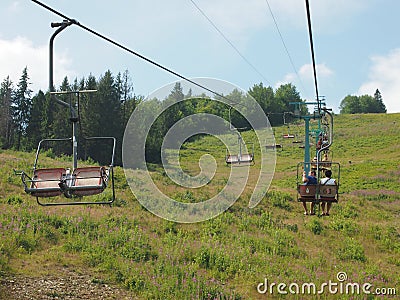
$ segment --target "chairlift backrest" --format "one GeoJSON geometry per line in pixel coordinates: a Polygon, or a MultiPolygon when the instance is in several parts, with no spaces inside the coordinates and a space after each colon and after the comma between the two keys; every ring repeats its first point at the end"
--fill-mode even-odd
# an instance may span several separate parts
{"type": "Polygon", "coordinates": [[[98,194],[102,192],[106,188],[107,184],[108,178],[107,170],[103,167],[83,167],[81,168],[76,168],[72,175],[73,184],[70,189],[72,194],[78,196],[86,196],[98,194]]]}
{"type": "Polygon", "coordinates": [[[309,185],[303,184],[298,186],[298,191],[300,195],[301,198],[315,198],[316,193],[316,189],[317,185],[309,185]]]}
{"type": "Polygon", "coordinates": [[[59,184],[66,173],[66,170],[63,168],[51,168],[47,169],[35,169],[32,180],[29,188],[26,188],[26,191],[33,195],[37,197],[49,197],[61,195],[62,191],[59,184]]]}
{"type": "Polygon", "coordinates": [[[320,185],[320,189],[319,191],[321,199],[324,198],[335,198],[337,194],[337,186],[335,185],[320,185]]]}
{"type": "Polygon", "coordinates": [[[226,158],[226,163],[228,164],[237,163],[239,162],[239,158],[238,155],[227,155],[226,158]]]}

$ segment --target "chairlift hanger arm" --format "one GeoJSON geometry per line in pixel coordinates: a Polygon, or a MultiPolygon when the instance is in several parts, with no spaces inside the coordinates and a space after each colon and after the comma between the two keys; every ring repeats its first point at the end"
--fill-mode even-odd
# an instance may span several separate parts
{"type": "Polygon", "coordinates": [[[51,27],[53,28],[58,27],[57,29],[52,35],[50,39],[49,46],[49,90],[51,95],[51,99],[55,100],[57,103],[70,109],[71,113],[71,118],[73,119],[77,119],[77,114],[76,110],[72,107],[72,105],[65,102],[60,99],[56,96],[54,92],[53,69],[53,52],[54,40],[57,35],[62,31],[69,26],[73,24],[78,24],[75,20],[71,19],[67,19],[69,20],[63,20],[63,22],[59,23],[54,23],[56,22],[51,23],[51,27]]]}

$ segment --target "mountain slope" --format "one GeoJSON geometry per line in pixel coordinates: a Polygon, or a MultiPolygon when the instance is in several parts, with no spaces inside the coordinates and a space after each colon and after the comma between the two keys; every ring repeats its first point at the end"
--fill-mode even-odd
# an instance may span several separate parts
{"type": "MultiPolygon", "coordinates": [[[[379,114],[375,115],[336,115],[333,150],[334,160],[341,163],[341,193],[339,203],[333,206],[330,217],[303,216],[301,204],[296,202],[296,164],[302,160],[303,154],[297,143],[279,138],[289,129],[283,126],[275,129],[277,142],[283,144],[283,150],[277,152],[276,171],[269,193],[254,210],[247,207],[253,183],[249,184],[241,198],[227,211],[214,219],[194,224],[176,224],[156,217],[141,206],[130,191],[121,168],[116,168],[117,201],[115,206],[65,207],[44,208],[37,205],[35,199],[24,194],[19,178],[13,175],[12,168],[28,170],[33,165],[34,154],[6,151],[0,152],[0,211],[0,274],[16,284],[25,282],[23,278],[32,278],[38,284],[48,277],[61,279],[72,272],[98,285],[110,284],[126,298],[154,299],[262,299],[279,294],[276,286],[262,294],[257,291],[259,283],[284,283],[293,287],[312,282],[319,288],[329,281],[340,283],[338,277],[346,273],[347,279],[343,283],[371,283],[373,292],[377,288],[396,288],[400,292],[400,118],[400,114],[379,114]]],[[[151,166],[153,177],[160,189],[183,201],[199,201],[221,190],[230,169],[225,166],[218,167],[215,181],[209,191],[197,190],[189,192],[173,185],[158,166],[151,166]]],[[[208,137],[186,145],[182,152],[182,164],[184,169],[193,174],[199,171],[197,159],[204,153],[214,154],[218,163],[224,161],[225,149],[215,145],[215,138],[208,137]]],[[[50,154],[44,153],[42,163],[44,167],[68,166],[70,158],[52,159],[50,154]]],[[[66,297],[65,288],[60,286],[45,297],[53,300],[57,294],[66,297]]],[[[288,128],[302,139],[302,125],[295,125],[288,128]]],[[[366,298],[367,294],[353,295],[342,293],[340,298],[366,298]]],[[[338,298],[325,288],[321,297],[325,299],[338,298]]],[[[5,298],[11,295],[2,283],[0,293],[5,298]]],[[[244,139],[252,140],[252,132],[244,132],[244,139]]],[[[300,290],[297,299],[304,298],[300,290]]],[[[110,197],[107,193],[98,197],[110,197]]]]}

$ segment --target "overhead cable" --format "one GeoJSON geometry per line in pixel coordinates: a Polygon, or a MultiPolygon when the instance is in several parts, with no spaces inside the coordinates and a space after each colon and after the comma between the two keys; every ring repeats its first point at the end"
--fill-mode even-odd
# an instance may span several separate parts
{"type": "Polygon", "coordinates": [[[158,63],[131,49],[92,29],[67,16],[60,12],[41,2],[37,0],[30,0],[33,2],[59,16],[66,20],[71,22],[81,28],[102,39],[118,47],[131,54],[136,56],[145,61],[173,75],[186,81],[215,95],[231,101],[231,100],[221,94],[210,89],[205,86],[194,81],[158,63]]]}
{"type": "Polygon", "coordinates": [[[319,98],[318,88],[317,77],[316,67],[313,40],[312,31],[311,20],[311,16],[309,4],[309,0],[305,0],[307,16],[308,24],[309,37],[311,52],[313,68],[314,84],[315,86],[316,98],[318,105],[318,109],[319,113],[321,109],[321,104],[319,98]]]}
{"type": "Polygon", "coordinates": [[[270,86],[271,84],[267,78],[247,59],[237,48],[225,35],[216,25],[207,15],[195,2],[194,0],[190,0],[192,3],[199,11],[208,21],[214,28],[223,38],[237,53],[258,75],[260,75],[270,86]]]}
{"type": "Polygon", "coordinates": [[[292,58],[289,52],[287,47],[280,30],[276,19],[274,15],[268,0],[265,0],[268,7],[268,9],[273,20],[281,40],[284,48],[290,61],[291,65],[303,88],[306,92],[306,88],[304,86],[300,76],[299,75],[295,66],[292,58]]]}

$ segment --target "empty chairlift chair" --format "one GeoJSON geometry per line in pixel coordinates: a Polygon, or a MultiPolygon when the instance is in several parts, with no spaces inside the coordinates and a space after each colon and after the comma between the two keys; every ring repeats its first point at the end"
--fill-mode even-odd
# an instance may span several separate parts
{"type": "Polygon", "coordinates": [[[50,168],[48,169],[38,169],[34,170],[32,178],[26,179],[27,175],[25,173],[23,176],[23,181],[25,189],[25,192],[33,196],[40,197],[50,197],[62,195],[63,191],[60,185],[60,183],[66,175],[66,170],[63,168],[50,168]]]}
{"type": "Polygon", "coordinates": [[[252,152],[250,153],[242,153],[242,144],[240,143],[243,143],[240,136],[239,145],[239,152],[236,156],[236,154],[230,154],[228,153],[228,149],[226,149],[226,154],[225,158],[226,164],[237,164],[250,163],[254,163],[254,144],[252,143],[249,144],[252,146],[252,152]]]}
{"type": "Polygon", "coordinates": [[[77,196],[87,196],[94,195],[102,193],[107,186],[109,174],[109,170],[104,167],[84,167],[82,168],[77,168],[73,171],[72,176],[72,184],[69,189],[71,194],[77,196]]]}
{"type": "Polygon", "coordinates": [[[112,140],[112,151],[110,164],[106,167],[78,167],[78,153],[77,124],[80,119],[80,95],[83,93],[92,93],[97,91],[95,90],[63,91],[59,92],[54,92],[53,75],[53,45],[54,39],[62,30],[77,22],[65,20],[61,23],[52,23],[51,27],[59,27],[53,34],[50,39],[49,72],[49,88],[52,101],[68,109],[70,113],[69,119],[72,129],[72,135],[70,138],[52,139],[45,139],[40,141],[37,149],[32,178],[27,175],[24,171],[15,171],[16,174],[21,175],[22,182],[26,193],[36,197],[38,204],[45,206],[56,205],[95,204],[110,204],[115,200],[115,196],[113,170],[116,141],[115,137],[95,137],[83,138],[87,141],[99,140],[103,141],[108,140],[112,140]],[[70,142],[72,146],[72,173],[70,169],[58,168],[37,169],[38,159],[42,144],[46,142],[59,142],[61,141],[70,142]],[[86,202],[74,199],[86,196],[90,196],[102,193],[111,181],[112,195],[111,200],[105,201],[94,201],[86,202]],[[59,202],[41,202],[38,198],[61,196],[72,199],[71,201],[59,202]],[[69,103],[62,100],[57,97],[58,94],[69,95],[69,103]],[[77,97],[73,100],[73,96],[77,97]]]}
{"type": "Polygon", "coordinates": [[[45,206],[85,204],[111,204],[115,199],[115,195],[113,169],[113,165],[116,140],[112,137],[91,137],[86,140],[105,140],[107,139],[112,141],[112,153],[110,165],[106,166],[100,166],[78,167],[72,168],[72,172],[67,168],[37,168],[41,147],[44,142],[73,141],[69,138],[63,139],[46,139],[41,141],[38,146],[34,167],[33,175],[30,177],[23,171],[15,171],[16,174],[21,175],[22,182],[26,193],[37,198],[38,204],[45,206]],[[104,201],[82,201],[78,198],[100,194],[106,189],[109,184],[111,184],[112,194],[110,200],[104,201]],[[55,197],[58,196],[64,196],[72,200],[61,202],[42,202],[39,198],[55,197]]]}
{"type": "MultiPolygon", "coordinates": [[[[227,165],[249,163],[254,163],[254,143],[250,143],[248,144],[252,146],[252,152],[250,153],[244,153],[243,154],[242,149],[245,144],[240,133],[237,128],[233,127],[231,121],[231,110],[233,107],[232,105],[229,110],[229,116],[230,130],[235,132],[237,136],[237,141],[239,149],[238,155],[229,153],[227,148],[226,151],[225,160],[227,165]]],[[[244,129],[246,128],[241,128],[244,129]]]]}

